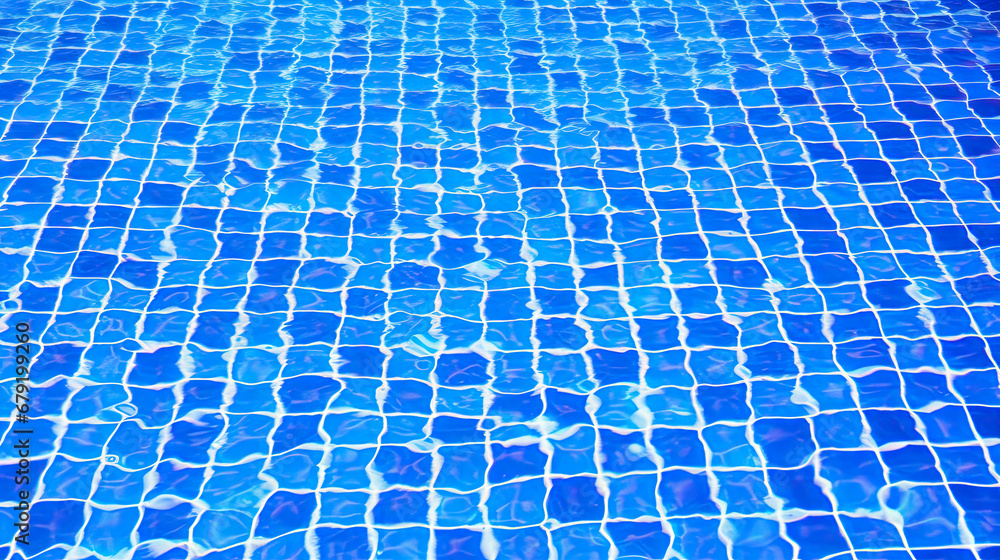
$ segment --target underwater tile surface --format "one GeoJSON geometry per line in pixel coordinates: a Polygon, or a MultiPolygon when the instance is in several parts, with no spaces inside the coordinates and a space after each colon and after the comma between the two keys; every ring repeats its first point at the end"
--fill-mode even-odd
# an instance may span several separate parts
{"type": "Polygon", "coordinates": [[[517,560],[683,559],[688,560],[1000,560],[1000,207],[1000,6],[993,1],[525,0],[46,2],[7,0],[0,8],[0,268],[2,390],[12,403],[0,450],[0,557],[8,559],[517,560]],[[31,341],[29,422],[16,417],[18,338],[27,329],[31,341]],[[16,481],[18,431],[31,430],[31,481],[16,481]],[[30,493],[30,543],[18,542],[17,488],[30,493]]]}

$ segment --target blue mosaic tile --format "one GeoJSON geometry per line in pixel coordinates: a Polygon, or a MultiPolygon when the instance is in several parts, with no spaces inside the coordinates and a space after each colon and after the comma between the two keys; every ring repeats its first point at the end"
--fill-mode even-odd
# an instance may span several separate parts
{"type": "MultiPolygon", "coordinates": [[[[17,324],[28,323],[37,352],[31,364],[31,543],[14,542],[15,493],[1,496],[2,555],[11,558],[338,560],[555,560],[559,559],[992,560],[1000,557],[1000,372],[1000,10],[985,0],[847,2],[650,0],[341,0],[254,2],[20,1],[0,12],[0,341],[3,363],[15,365],[17,324]]],[[[0,450],[4,487],[15,488],[15,415],[0,450]]],[[[2,390],[13,399],[13,367],[2,390]]]]}

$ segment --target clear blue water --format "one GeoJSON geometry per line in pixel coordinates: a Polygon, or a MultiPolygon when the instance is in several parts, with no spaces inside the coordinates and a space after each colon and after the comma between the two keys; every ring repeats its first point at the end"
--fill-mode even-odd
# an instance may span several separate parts
{"type": "Polygon", "coordinates": [[[0,451],[0,557],[47,559],[357,560],[376,559],[994,560],[1000,557],[1000,280],[1000,46],[998,5],[988,0],[855,2],[547,0],[482,1],[58,2],[6,1],[0,9],[0,267],[4,393],[13,392],[15,324],[26,321],[42,350],[32,365],[32,544],[15,547],[14,412],[0,451]]]}

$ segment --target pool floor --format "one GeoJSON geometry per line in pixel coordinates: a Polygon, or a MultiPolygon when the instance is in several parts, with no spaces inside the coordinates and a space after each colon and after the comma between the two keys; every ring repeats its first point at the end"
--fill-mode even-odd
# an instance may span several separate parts
{"type": "Polygon", "coordinates": [[[0,9],[0,385],[11,404],[0,455],[0,558],[60,560],[996,560],[1000,559],[1000,143],[1000,6],[991,0],[883,1],[652,0],[192,1],[7,0],[0,9]]]}

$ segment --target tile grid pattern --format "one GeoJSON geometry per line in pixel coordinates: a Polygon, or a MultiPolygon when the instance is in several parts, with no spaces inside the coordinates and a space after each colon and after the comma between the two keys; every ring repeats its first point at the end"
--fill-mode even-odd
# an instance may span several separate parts
{"type": "Polygon", "coordinates": [[[696,1],[658,4],[435,3],[411,4],[19,3],[2,12],[0,266],[7,326],[29,319],[45,347],[35,369],[44,462],[36,506],[38,558],[495,558],[977,558],[997,558],[998,427],[998,172],[995,12],[968,2],[704,3],[696,1]]]}

